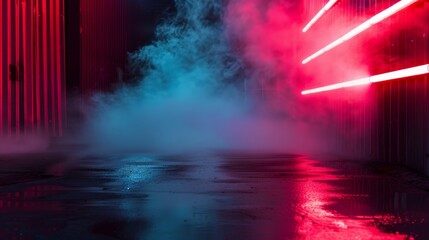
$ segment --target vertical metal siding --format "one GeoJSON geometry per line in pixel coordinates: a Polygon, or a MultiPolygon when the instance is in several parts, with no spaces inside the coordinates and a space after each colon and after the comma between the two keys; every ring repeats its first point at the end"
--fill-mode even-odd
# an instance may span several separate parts
{"type": "MultiPolygon", "coordinates": [[[[343,98],[347,91],[343,90],[342,96],[337,97],[334,110],[336,118],[332,120],[337,127],[338,147],[348,149],[353,153],[370,155],[373,160],[406,166],[429,175],[429,115],[428,76],[426,75],[396,81],[371,84],[367,101],[359,101],[359,99],[343,98]],[[353,115],[352,110],[361,108],[361,115],[353,115]],[[358,135],[348,135],[351,129],[357,129],[358,135]]],[[[424,0],[382,22],[352,41],[366,41],[376,44],[380,48],[374,49],[367,62],[371,75],[429,63],[429,55],[429,1],[424,0]],[[415,15],[422,16],[420,20],[401,28],[396,27],[402,21],[415,15]],[[383,35],[371,35],[378,34],[383,31],[383,35]]],[[[397,0],[365,1],[354,0],[356,1],[339,1],[317,24],[323,27],[330,26],[335,20],[352,25],[381,11],[398,2],[397,0]]],[[[304,15],[310,19],[327,1],[322,1],[304,0],[305,11],[304,15]]]]}
{"type": "Polygon", "coordinates": [[[88,97],[97,92],[112,90],[116,84],[122,80],[119,75],[118,71],[123,71],[127,58],[127,54],[125,40],[126,33],[125,28],[125,11],[126,1],[120,0],[80,0],[81,24],[81,64],[80,89],[81,93],[84,97],[88,97]]]}
{"type": "Polygon", "coordinates": [[[65,82],[64,53],[64,9],[63,0],[3,0],[0,4],[0,44],[1,48],[0,69],[0,136],[16,136],[36,132],[43,132],[50,135],[57,136],[62,134],[64,125],[65,82]]]}
{"type": "MultiPolygon", "coordinates": [[[[429,122],[427,105],[429,101],[428,90],[428,76],[419,76],[402,80],[382,83],[374,85],[377,92],[378,99],[375,104],[379,105],[376,124],[378,127],[377,149],[379,149],[377,159],[393,164],[403,165],[411,168],[429,175],[427,170],[428,160],[428,124],[429,122]]],[[[423,18],[415,24],[423,24],[424,28],[411,25],[397,32],[393,31],[389,32],[389,37],[388,46],[385,46],[384,52],[390,57],[386,59],[387,63],[384,68],[375,70],[382,72],[395,70],[427,63],[429,62],[427,51],[429,46],[428,35],[428,27],[429,23],[428,19],[423,18]]],[[[390,19],[389,23],[392,28],[401,21],[410,17],[410,14],[420,14],[420,16],[429,16],[429,1],[422,1],[414,6],[408,11],[401,12],[397,14],[390,19]]]]}

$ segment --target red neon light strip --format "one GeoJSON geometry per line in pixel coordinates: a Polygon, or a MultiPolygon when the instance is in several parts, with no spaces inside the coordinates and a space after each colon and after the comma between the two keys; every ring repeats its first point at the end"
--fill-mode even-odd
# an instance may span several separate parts
{"type": "Polygon", "coordinates": [[[20,35],[21,25],[20,17],[21,13],[20,10],[21,4],[15,4],[15,54],[16,61],[15,59],[17,70],[17,80],[14,85],[15,95],[15,129],[15,135],[19,135],[21,129],[20,128],[20,85],[21,85],[20,81],[22,77],[21,74],[21,70],[22,64],[20,61],[20,57],[21,39],[20,35]]]}
{"type": "MultiPolygon", "coordinates": [[[[23,77],[23,81],[27,81],[29,79],[28,76],[28,65],[29,67],[28,60],[28,43],[27,24],[28,26],[27,17],[28,13],[26,5],[26,2],[21,2],[22,19],[23,25],[22,23],[23,41],[23,66],[24,70],[23,71],[24,75],[23,77]]],[[[28,127],[27,123],[28,115],[28,84],[23,84],[23,107],[24,129],[24,133],[27,133],[28,127]]]]}
{"type": "Polygon", "coordinates": [[[57,11],[57,36],[61,46],[60,45],[57,54],[57,59],[58,77],[57,75],[58,83],[56,90],[58,94],[58,103],[57,107],[59,123],[58,122],[59,133],[58,133],[61,137],[63,134],[63,103],[65,106],[65,90],[64,92],[65,81],[64,70],[61,63],[65,63],[65,59],[63,56],[63,51],[60,51],[60,49],[64,49],[64,41],[62,37],[66,35],[62,30],[61,26],[65,26],[63,15],[64,17],[64,1],[58,1],[56,13],[57,11]]]}
{"type": "Polygon", "coordinates": [[[316,93],[327,91],[335,90],[338,89],[351,87],[361,85],[370,84],[370,78],[368,77],[366,78],[365,78],[349,81],[335,84],[322,87],[308,90],[302,91],[302,95],[306,95],[316,93]]]}
{"type": "Polygon", "coordinates": [[[37,42],[37,43],[35,51],[35,59],[36,67],[35,76],[36,80],[35,87],[35,93],[36,103],[35,107],[36,109],[36,123],[37,125],[35,129],[40,130],[41,126],[42,106],[41,86],[40,88],[42,80],[41,73],[42,75],[41,68],[42,70],[41,63],[41,42],[42,42],[40,34],[41,30],[40,29],[41,22],[40,21],[41,10],[40,2],[36,0],[35,1],[35,15],[34,13],[35,23],[34,29],[37,42]]]}
{"type": "Polygon", "coordinates": [[[361,33],[372,26],[402,10],[420,0],[402,0],[385,10],[379,13],[357,27],[349,32],[330,44],[303,60],[301,64],[306,64],[326,52],[336,47],[350,39],[361,33]]]}
{"type": "Polygon", "coordinates": [[[429,63],[424,65],[418,66],[382,74],[376,75],[369,77],[356,80],[348,81],[313,89],[302,91],[301,95],[305,95],[328,91],[362,85],[384,81],[394,80],[413,76],[417,76],[427,74],[429,74],[429,63]]]}
{"type": "Polygon", "coordinates": [[[429,72],[429,64],[425,64],[427,65],[423,65],[405,69],[391,72],[373,76],[370,79],[372,83],[380,82],[385,81],[392,80],[414,76],[428,74],[429,72]]]}
{"type": "Polygon", "coordinates": [[[302,31],[305,32],[307,32],[309,28],[323,16],[338,0],[330,0],[313,18],[311,20],[304,28],[302,31]]]}
{"type": "Polygon", "coordinates": [[[50,97],[50,101],[48,102],[49,116],[49,121],[51,126],[53,135],[56,136],[56,130],[57,124],[55,116],[57,116],[56,107],[56,97],[57,95],[55,90],[57,81],[56,74],[56,64],[54,64],[58,61],[54,58],[56,57],[55,52],[58,46],[57,45],[55,26],[56,21],[55,16],[55,10],[54,5],[55,1],[49,1],[47,8],[47,16],[49,13],[49,24],[48,22],[49,29],[48,33],[49,37],[49,44],[51,47],[47,56],[52,62],[50,66],[49,76],[47,80],[49,81],[49,90],[48,90],[50,97]]]}
{"type": "Polygon", "coordinates": [[[48,59],[49,55],[48,54],[48,42],[49,35],[48,28],[48,24],[49,22],[47,21],[48,15],[48,10],[49,12],[47,0],[42,0],[42,11],[41,11],[43,16],[42,21],[43,26],[42,27],[42,42],[43,42],[42,46],[43,52],[42,50],[43,60],[43,114],[43,126],[44,130],[47,134],[48,131],[49,121],[48,94],[48,87],[49,81],[48,83],[49,78],[48,65],[49,64],[48,59]]]}
{"type": "Polygon", "coordinates": [[[3,28],[3,3],[0,3],[0,14],[2,14],[2,16],[0,16],[0,136],[3,135],[3,128],[4,124],[3,115],[3,105],[2,103],[4,102],[3,89],[4,76],[3,69],[4,61],[3,56],[6,54],[2,51],[4,50],[3,43],[3,33],[4,35],[3,28]]]}
{"type": "MultiPolygon", "coordinates": [[[[61,95],[60,88],[57,87],[61,85],[61,78],[60,71],[61,73],[60,56],[59,58],[60,51],[56,50],[54,57],[55,61],[54,67],[55,71],[55,81],[54,88],[51,90],[55,93],[54,95],[53,106],[53,110],[55,114],[53,118],[55,119],[55,124],[54,135],[58,136],[60,128],[61,114],[59,110],[59,106],[61,103],[60,99],[61,95]]],[[[54,33],[54,41],[56,44],[56,49],[61,49],[60,42],[61,41],[60,36],[59,21],[60,23],[60,10],[59,6],[61,1],[54,1],[52,9],[54,12],[53,16],[54,20],[54,27],[53,25],[54,33]]]]}
{"type": "Polygon", "coordinates": [[[24,133],[29,133],[37,128],[47,130],[51,135],[56,135],[62,131],[64,114],[63,108],[65,91],[64,72],[64,26],[63,17],[64,11],[63,0],[39,0],[11,1],[7,0],[0,3],[0,110],[0,136],[14,136],[24,133]],[[15,67],[16,73],[9,70],[10,66],[15,67]],[[12,78],[11,74],[16,75],[16,81],[12,78]]]}
{"type": "MultiPolygon", "coordinates": [[[[7,62],[7,66],[12,63],[12,26],[11,28],[12,23],[11,18],[12,20],[12,13],[11,15],[12,10],[11,8],[12,2],[8,1],[7,4],[7,21],[8,21],[7,25],[8,31],[7,29],[8,35],[7,39],[8,43],[8,51],[7,49],[8,55],[7,62]]],[[[12,120],[11,105],[12,100],[11,97],[11,86],[10,75],[10,71],[7,76],[8,76],[6,80],[7,90],[7,124],[7,132],[9,137],[11,133],[12,123],[11,125],[12,120]]]]}

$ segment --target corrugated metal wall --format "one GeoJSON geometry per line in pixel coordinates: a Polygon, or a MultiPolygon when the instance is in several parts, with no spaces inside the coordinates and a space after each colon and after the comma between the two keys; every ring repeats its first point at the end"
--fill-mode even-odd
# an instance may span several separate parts
{"type": "Polygon", "coordinates": [[[81,43],[81,64],[80,91],[83,97],[87,97],[97,92],[112,90],[115,85],[123,81],[124,72],[127,59],[126,40],[126,27],[125,23],[126,1],[122,0],[80,0],[81,43]]]}
{"type": "MultiPolygon", "coordinates": [[[[377,114],[377,126],[374,143],[377,147],[376,158],[389,163],[405,165],[416,170],[424,172],[429,175],[429,161],[428,157],[429,151],[428,145],[429,135],[429,114],[428,75],[401,80],[382,83],[374,86],[376,92],[378,109],[377,114]]],[[[389,58],[384,60],[388,63],[382,68],[375,68],[375,71],[385,72],[419,65],[429,63],[429,1],[420,1],[407,12],[401,12],[392,17],[390,24],[397,24],[407,18],[411,19],[415,25],[411,24],[407,27],[395,32],[390,32],[388,37],[389,41],[383,48],[381,52],[386,53],[389,58]]]]}
{"type": "MultiPolygon", "coordinates": [[[[374,160],[406,166],[429,175],[429,106],[428,83],[429,79],[427,75],[374,84],[371,85],[364,99],[358,99],[354,96],[347,96],[349,90],[338,90],[342,92],[333,94],[333,106],[337,128],[338,145],[346,149],[351,153],[367,156],[374,160]],[[356,134],[350,134],[350,129],[354,129],[356,134]]],[[[338,51],[342,51],[346,48],[353,49],[351,45],[362,45],[366,55],[365,63],[370,75],[378,74],[429,63],[429,1],[422,0],[371,28],[357,37],[343,44],[338,51]]],[[[349,30],[370,17],[394,4],[399,1],[384,0],[374,1],[364,0],[340,1],[316,24],[320,27],[328,27],[338,22],[344,26],[350,25],[349,30]]],[[[305,9],[304,18],[310,19],[328,2],[321,0],[304,0],[305,9]]],[[[332,62],[324,62],[322,54],[321,59],[311,64],[332,64],[332,62]]],[[[311,30],[306,34],[312,34],[311,30]]],[[[342,36],[339,32],[337,37],[342,36]]],[[[342,79],[346,81],[352,79],[342,79]]]]}
{"type": "Polygon", "coordinates": [[[65,80],[64,41],[64,9],[63,0],[2,0],[0,4],[0,108],[0,136],[17,136],[23,133],[43,132],[54,136],[62,134],[64,122],[65,80]]]}

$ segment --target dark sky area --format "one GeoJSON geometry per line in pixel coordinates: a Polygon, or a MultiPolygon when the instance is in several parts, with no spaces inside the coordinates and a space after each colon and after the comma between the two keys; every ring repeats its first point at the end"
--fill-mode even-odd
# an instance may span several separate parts
{"type": "Polygon", "coordinates": [[[129,14],[129,20],[130,24],[129,29],[129,50],[133,51],[138,49],[143,46],[149,44],[153,39],[155,30],[157,25],[170,16],[174,14],[175,10],[174,0],[159,0],[155,1],[151,0],[127,0],[130,1],[128,12],[129,14]]]}

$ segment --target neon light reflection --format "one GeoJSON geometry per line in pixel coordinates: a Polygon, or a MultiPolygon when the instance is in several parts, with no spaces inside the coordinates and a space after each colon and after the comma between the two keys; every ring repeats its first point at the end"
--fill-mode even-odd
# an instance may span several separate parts
{"type": "Polygon", "coordinates": [[[420,0],[402,0],[385,10],[379,13],[357,27],[330,44],[315,53],[302,61],[302,64],[306,64],[326,52],[336,47],[350,39],[356,36],[372,26],[402,10],[420,0]]]}
{"type": "Polygon", "coordinates": [[[316,93],[344,88],[373,83],[398,79],[414,76],[429,74],[429,63],[424,65],[418,66],[410,68],[394,71],[365,78],[349,81],[344,82],[313,89],[302,91],[302,95],[306,95],[316,93]]]}

